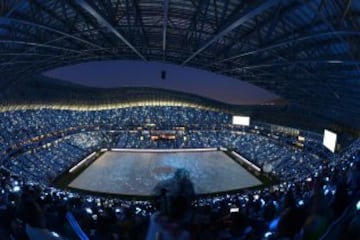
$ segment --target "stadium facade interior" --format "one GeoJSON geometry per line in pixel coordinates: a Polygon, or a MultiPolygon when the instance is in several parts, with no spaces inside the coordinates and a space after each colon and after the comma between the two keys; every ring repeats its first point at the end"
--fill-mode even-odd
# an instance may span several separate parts
{"type": "MultiPolygon", "coordinates": [[[[253,1],[223,0],[206,1],[64,0],[0,0],[0,159],[1,163],[0,228],[1,239],[37,239],[39,228],[47,239],[151,239],[153,214],[159,210],[152,197],[122,192],[96,192],[72,187],[71,182],[84,173],[106,153],[118,151],[140,152],[221,151],[254,178],[261,182],[247,187],[236,186],[225,190],[213,191],[207,186],[208,191],[192,197],[187,210],[180,220],[163,214],[184,233],[184,239],[320,239],[359,239],[360,159],[360,63],[360,1],[315,0],[307,1],[289,0],[253,1]],[[146,87],[139,88],[100,89],[81,86],[45,77],[44,72],[58,67],[85,62],[120,59],[170,63],[202,69],[251,83],[280,95],[286,102],[249,106],[232,105],[192,94],[146,87]],[[245,124],[233,122],[237,116],[249,117],[250,122],[245,124]]],[[[159,223],[157,231],[166,239],[169,230],[159,223]]],[[[199,180],[211,170],[201,169],[190,174],[199,174],[199,180]]],[[[156,169],[162,174],[176,170],[163,167],[156,169]]],[[[208,184],[214,188],[216,184],[210,180],[208,184]]],[[[120,169],[127,170],[125,164],[120,169]]]]}

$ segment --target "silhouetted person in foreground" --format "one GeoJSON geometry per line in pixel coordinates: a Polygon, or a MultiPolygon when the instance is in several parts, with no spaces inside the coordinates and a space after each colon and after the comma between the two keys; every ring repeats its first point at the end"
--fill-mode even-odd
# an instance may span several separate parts
{"type": "Polygon", "coordinates": [[[24,218],[26,225],[25,224],[25,229],[27,237],[31,240],[40,240],[38,239],[47,240],[57,240],[62,239],[54,233],[50,232],[46,227],[46,224],[44,214],[41,208],[35,201],[29,200],[24,202],[24,218]]]}
{"type": "Polygon", "coordinates": [[[151,217],[146,240],[171,240],[175,239],[182,240],[189,240],[191,236],[189,229],[189,225],[191,216],[191,201],[195,194],[193,184],[190,179],[187,171],[183,169],[178,169],[175,173],[173,178],[161,182],[154,188],[155,204],[158,210],[151,217]]]}

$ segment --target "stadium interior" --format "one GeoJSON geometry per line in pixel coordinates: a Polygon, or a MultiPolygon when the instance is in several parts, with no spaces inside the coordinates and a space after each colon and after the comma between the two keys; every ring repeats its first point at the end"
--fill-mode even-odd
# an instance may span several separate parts
{"type": "MultiPolygon", "coordinates": [[[[0,0],[0,239],[162,240],[183,239],[209,240],[344,239],[360,239],[360,1],[352,0],[185,0],[0,0]],[[203,70],[249,83],[274,93],[281,98],[259,104],[247,105],[232,104],[197,94],[148,86],[136,87],[96,88],[52,78],[43,73],[62,67],[84,63],[123,60],[163,63],[203,70]],[[192,159],[206,151],[202,160],[192,159]],[[125,190],[115,190],[122,185],[125,190]]],[[[168,81],[165,69],[159,72],[160,81],[168,81]]]]}

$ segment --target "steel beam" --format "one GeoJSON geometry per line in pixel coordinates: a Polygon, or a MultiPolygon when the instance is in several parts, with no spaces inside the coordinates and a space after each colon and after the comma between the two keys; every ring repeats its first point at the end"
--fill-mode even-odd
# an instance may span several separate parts
{"type": "Polygon", "coordinates": [[[131,43],[120,33],[102,16],[92,7],[84,0],[75,0],[76,3],[84,10],[95,18],[99,23],[100,24],[105,27],[118,38],[133,51],[136,55],[142,59],[142,60],[147,61],[147,60],[131,43]]]}
{"type": "Polygon", "coordinates": [[[163,60],[165,60],[166,44],[167,27],[168,19],[168,14],[169,4],[170,0],[164,0],[163,11],[163,29],[162,40],[163,60]]]}
{"type": "Polygon", "coordinates": [[[0,39],[0,43],[16,44],[25,45],[29,45],[29,46],[45,48],[57,50],[66,51],[72,52],[80,54],[84,54],[83,52],[78,50],[62,47],[45,44],[38,43],[32,42],[23,41],[13,40],[6,40],[0,39]]]}
{"type": "Polygon", "coordinates": [[[41,29],[59,34],[67,37],[81,42],[96,48],[101,49],[103,50],[104,49],[100,46],[78,37],[72,34],[69,34],[63,31],[41,24],[28,21],[20,19],[11,18],[7,17],[0,17],[0,21],[7,21],[20,24],[26,25],[41,29]]]}
{"type": "Polygon", "coordinates": [[[19,9],[25,5],[27,1],[18,0],[20,1],[16,2],[15,3],[11,8],[5,15],[6,17],[10,17],[15,11],[19,9]]]}
{"type": "Polygon", "coordinates": [[[325,37],[336,35],[339,35],[360,36],[360,32],[358,31],[334,31],[336,32],[331,31],[333,32],[328,32],[316,34],[313,34],[294,39],[287,40],[282,42],[278,43],[262,48],[261,48],[254,50],[241,53],[219,61],[213,62],[212,64],[220,63],[236,59],[245,56],[257,54],[265,51],[269,51],[282,46],[296,42],[304,41],[309,40],[314,38],[325,37]]]}
{"type": "Polygon", "coordinates": [[[210,39],[202,46],[190,56],[182,62],[182,65],[185,65],[200,53],[203,51],[215,42],[223,37],[223,36],[232,31],[238,27],[252,18],[256,16],[277,4],[283,0],[273,0],[271,1],[267,1],[259,6],[253,9],[252,9],[246,13],[234,22],[226,27],[215,35],[210,39]]]}

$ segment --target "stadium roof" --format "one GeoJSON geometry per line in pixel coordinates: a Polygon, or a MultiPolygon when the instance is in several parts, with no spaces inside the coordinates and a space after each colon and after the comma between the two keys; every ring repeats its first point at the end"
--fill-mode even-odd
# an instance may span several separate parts
{"type": "Polygon", "coordinates": [[[36,79],[43,71],[66,65],[90,61],[125,59],[148,61],[161,61],[203,69],[244,80],[269,90],[285,98],[293,104],[351,126],[360,127],[360,40],[360,2],[349,0],[261,0],[139,0],[0,0],[0,85],[3,89],[22,86],[24,82],[36,79]]]}

